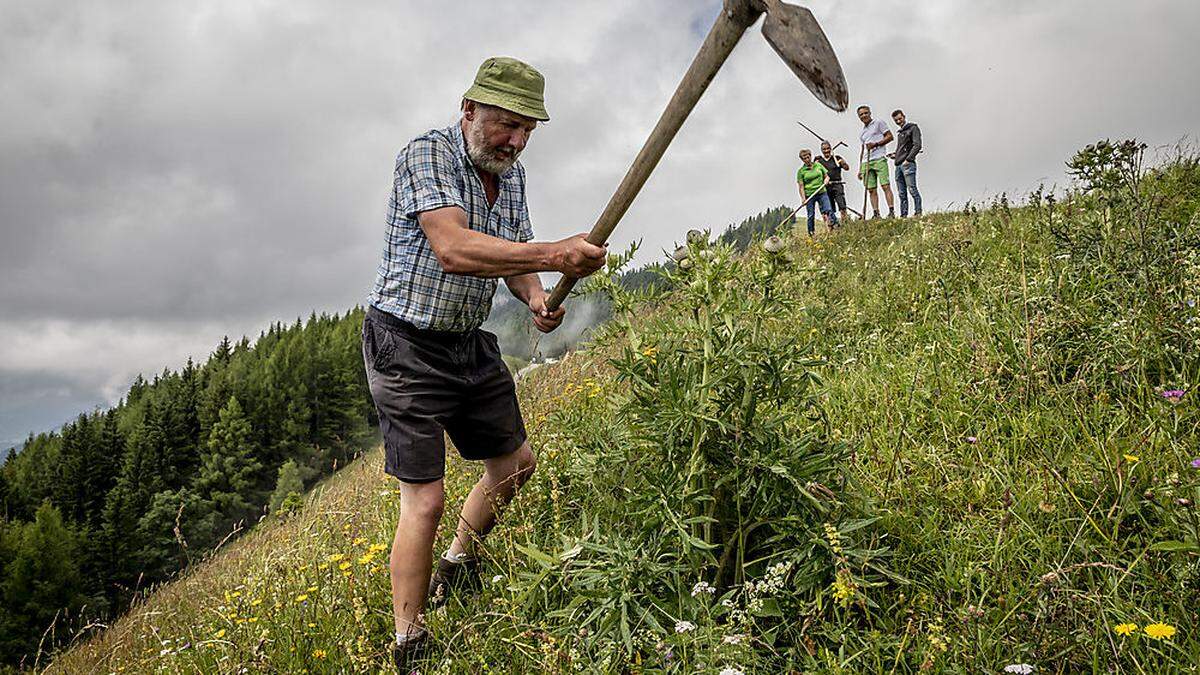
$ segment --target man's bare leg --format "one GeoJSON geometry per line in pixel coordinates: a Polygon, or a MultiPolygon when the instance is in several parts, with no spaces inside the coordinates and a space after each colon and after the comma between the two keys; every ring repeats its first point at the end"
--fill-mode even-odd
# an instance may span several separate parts
{"type": "Polygon", "coordinates": [[[493,529],[499,514],[533,473],[537,462],[527,441],[515,451],[502,457],[485,460],[485,473],[472,489],[464,503],[458,523],[456,534],[449,551],[452,556],[475,556],[477,543],[493,529]]]}
{"type": "Polygon", "coordinates": [[[390,555],[390,573],[396,634],[402,636],[424,630],[417,619],[424,607],[431,573],[433,545],[437,527],[444,509],[444,488],[442,479],[431,483],[401,483],[401,512],[390,555]]]}
{"type": "Polygon", "coordinates": [[[878,201],[879,201],[877,188],[869,188],[868,191],[873,213],[878,215],[879,211],[879,206],[878,201]]]}
{"type": "Polygon", "coordinates": [[[887,205],[890,212],[894,212],[894,204],[893,193],[890,184],[884,184],[882,187],[887,205]]]}

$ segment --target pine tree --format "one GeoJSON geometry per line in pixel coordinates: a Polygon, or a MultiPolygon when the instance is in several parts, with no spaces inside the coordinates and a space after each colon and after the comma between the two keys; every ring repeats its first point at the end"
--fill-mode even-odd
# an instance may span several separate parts
{"type": "Polygon", "coordinates": [[[245,415],[237,398],[232,396],[220,414],[220,420],[213,426],[194,488],[202,503],[199,508],[202,514],[197,530],[204,540],[223,537],[240,521],[247,521],[254,515],[262,501],[262,495],[256,483],[262,466],[256,458],[257,447],[253,441],[251,424],[245,415]]]}
{"type": "Polygon", "coordinates": [[[77,562],[78,536],[65,524],[59,511],[47,501],[36,512],[34,522],[23,526],[11,561],[7,566],[4,580],[0,587],[0,595],[7,610],[7,624],[0,633],[0,657],[7,662],[15,661],[37,647],[39,637],[62,612],[74,613],[85,603],[84,582],[77,562]]]}
{"type": "Polygon", "coordinates": [[[301,469],[294,460],[289,460],[280,467],[275,489],[271,496],[269,506],[271,513],[279,513],[286,503],[298,501],[299,496],[303,493],[304,487],[301,469]]]}

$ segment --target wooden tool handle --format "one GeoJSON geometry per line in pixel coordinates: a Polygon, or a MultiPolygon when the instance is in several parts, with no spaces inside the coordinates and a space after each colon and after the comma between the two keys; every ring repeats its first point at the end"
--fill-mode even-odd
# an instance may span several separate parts
{"type": "MultiPolygon", "coordinates": [[[[691,111],[745,31],[757,19],[758,14],[747,7],[745,3],[727,3],[702,45],[655,127],[586,239],[590,243],[599,246],[604,244],[639,192],[691,111]]],[[[556,285],[546,303],[547,310],[554,311],[560,306],[578,280],[564,275],[556,285]]]]}

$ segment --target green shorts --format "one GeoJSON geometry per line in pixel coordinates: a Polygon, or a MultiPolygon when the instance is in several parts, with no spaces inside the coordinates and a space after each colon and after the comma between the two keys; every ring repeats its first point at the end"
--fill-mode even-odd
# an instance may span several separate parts
{"type": "Polygon", "coordinates": [[[890,185],[888,162],[886,157],[873,160],[869,160],[865,167],[866,173],[866,177],[865,181],[867,189],[873,189],[880,185],[890,185]]]}

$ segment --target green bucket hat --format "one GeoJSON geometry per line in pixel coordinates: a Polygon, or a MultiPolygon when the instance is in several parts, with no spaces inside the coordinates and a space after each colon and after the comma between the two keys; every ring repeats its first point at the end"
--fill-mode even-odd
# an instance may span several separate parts
{"type": "Polygon", "coordinates": [[[539,121],[549,121],[549,116],[544,106],[544,78],[537,70],[522,61],[506,57],[494,57],[486,59],[479,68],[473,84],[463,97],[468,100],[496,106],[539,121]]]}

